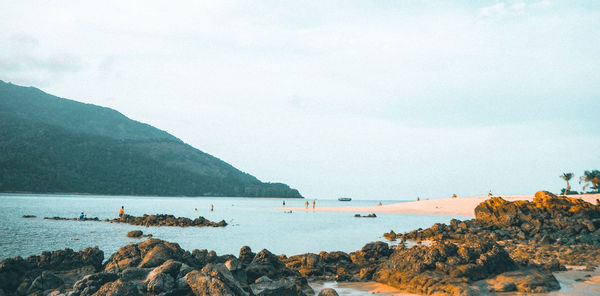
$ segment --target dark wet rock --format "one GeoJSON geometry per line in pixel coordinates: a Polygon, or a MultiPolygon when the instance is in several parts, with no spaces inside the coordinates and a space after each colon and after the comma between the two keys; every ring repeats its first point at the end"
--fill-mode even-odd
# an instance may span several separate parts
{"type": "Polygon", "coordinates": [[[331,288],[325,288],[319,292],[318,296],[339,296],[339,295],[336,290],[335,290],[331,288]]]}
{"type": "Polygon", "coordinates": [[[143,232],[139,230],[133,230],[135,231],[131,231],[126,234],[126,237],[141,238],[143,236],[143,232]]]}
{"type": "Polygon", "coordinates": [[[23,215],[22,218],[35,218],[38,216],[32,215],[23,215]]]}
{"type": "Polygon", "coordinates": [[[172,215],[161,214],[149,215],[144,214],[142,217],[138,217],[125,214],[120,219],[119,217],[108,221],[112,223],[125,223],[133,225],[150,226],[166,226],[189,227],[223,227],[228,225],[224,220],[217,222],[210,221],[201,216],[192,220],[192,219],[185,217],[176,217],[172,215]]]}

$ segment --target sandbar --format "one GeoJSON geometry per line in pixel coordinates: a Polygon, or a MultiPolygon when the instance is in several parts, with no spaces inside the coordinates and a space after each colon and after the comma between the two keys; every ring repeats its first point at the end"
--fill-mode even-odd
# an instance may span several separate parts
{"type": "MultiPolygon", "coordinates": [[[[293,207],[279,207],[276,209],[284,210],[307,211],[342,212],[365,213],[375,213],[398,214],[406,213],[419,214],[434,214],[465,217],[474,217],[474,210],[477,205],[489,198],[486,194],[485,196],[458,197],[456,198],[436,198],[414,201],[396,203],[378,206],[377,201],[373,201],[374,206],[339,206],[319,207],[317,199],[317,208],[293,207]]],[[[581,194],[579,195],[568,195],[568,197],[579,198],[591,203],[596,204],[596,199],[600,199],[600,194],[581,194]]],[[[533,201],[533,195],[497,195],[508,201],[525,200],[533,201]]]]}

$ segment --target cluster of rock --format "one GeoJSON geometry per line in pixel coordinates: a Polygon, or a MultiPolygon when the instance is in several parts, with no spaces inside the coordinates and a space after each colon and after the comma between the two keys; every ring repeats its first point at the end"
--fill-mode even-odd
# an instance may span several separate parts
{"type": "Polygon", "coordinates": [[[509,202],[499,197],[494,197],[481,203],[475,210],[475,219],[465,221],[453,220],[448,224],[436,224],[427,229],[420,229],[402,234],[391,231],[383,235],[390,240],[411,241],[429,241],[431,245],[419,245],[407,249],[402,242],[391,257],[380,269],[374,277],[377,281],[395,286],[410,291],[426,294],[440,293],[455,294],[466,294],[493,291],[543,292],[561,288],[550,271],[565,270],[564,265],[590,265],[600,263],[600,207],[586,202],[580,199],[557,196],[545,191],[537,192],[533,202],[525,201],[509,202]]]}
{"type": "Polygon", "coordinates": [[[361,250],[349,253],[339,251],[333,252],[320,252],[319,254],[309,253],[287,257],[283,256],[281,258],[287,267],[298,271],[304,276],[312,280],[361,281],[370,281],[374,273],[381,263],[385,262],[389,256],[393,251],[386,242],[374,242],[365,245],[361,250]]]}
{"type": "Polygon", "coordinates": [[[355,214],[354,217],[358,217],[373,218],[377,217],[376,214],[372,213],[371,214],[365,215],[360,216],[362,215],[360,214],[355,214]]]}
{"type": "Polygon", "coordinates": [[[47,252],[24,259],[19,257],[7,259],[0,262],[0,295],[55,295],[76,296],[99,295],[223,295],[246,296],[288,295],[293,296],[314,295],[314,291],[308,284],[307,279],[298,272],[285,266],[281,260],[266,249],[256,254],[248,247],[243,247],[238,257],[231,255],[219,256],[213,251],[199,250],[185,251],[177,244],[155,239],[149,239],[137,244],[130,244],[121,248],[103,264],[103,252],[94,247],[77,252],[67,249],[63,251],[47,252]]]}
{"type": "MultiPolygon", "coordinates": [[[[402,234],[391,232],[383,235],[388,239],[402,241],[396,248],[382,242],[369,243],[356,253],[334,252],[309,253],[288,257],[284,255],[276,256],[264,249],[256,255],[249,247],[243,247],[238,257],[231,255],[218,256],[214,251],[199,250],[185,251],[176,244],[154,239],[123,247],[102,264],[103,252],[93,247],[77,253],[70,250],[48,252],[25,259],[18,257],[0,261],[0,295],[67,295],[71,296],[102,295],[315,295],[307,280],[376,281],[413,293],[443,295],[475,295],[502,292],[545,292],[561,288],[551,272],[565,269],[564,264],[594,264],[600,262],[600,207],[577,199],[555,196],[548,192],[537,192],[533,202],[524,201],[508,202],[496,196],[480,204],[475,210],[476,218],[468,221],[453,220],[448,224],[437,224],[425,230],[421,229],[402,234]],[[429,242],[406,248],[404,241],[429,242]]],[[[205,218],[194,220],[163,215],[135,217],[127,216],[116,222],[145,225],[194,226],[207,223],[205,218]]],[[[335,291],[323,290],[320,295],[336,295],[335,291]]],[[[140,230],[135,235],[144,235],[140,230]]]]}
{"type": "Polygon", "coordinates": [[[476,295],[500,292],[545,292],[561,288],[550,271],[531,268],[523,268],[516,263],[501,246],[491,241],[477,240],[461,243],[438,241],[429,246],[420,245],[409,248],[402,246],[398,247],[386,262],[382,264],[372,278],[378,282],[397,287],[408,292],[431,295],[476,295]],[[511,281],[507,278],[517,279],[511,281]]]}
{"type": "Polygon", "coordinates": [[[90,248],[77,252],[70,249],[61,250],[50,252],[44,252],[38,256],[31,256],[25,259],[21,257],[10,258],[0,261],[0,295],[47,295],[51,291],[71,288],[82,277],[96,273],[102,269],[102,263],[104,256],[103,252],[97,248],[90,248]]]}
{"type": "Polygon", "coordinates": [[[113,223],[125,223],[133,225],[150,226],[166,226],[189,227],[202,227],[206,226],[211,227],[222,227],[227,226],[227,223],[223,220],[216,222],[211,221],[201,216],[193,220],[185,217],[176,217],[172,215],[161,214],[151,215],[144,215],[140,217],[133,216],[125,214],[123,217],[105,221],[113,223]]]}
{"type": "Polygon", "coordinates": [[[101,221],[98,217],[88,218],[87,217],[81,218],[69,218],[54,216],[56,217],[44,217],[45,220],[49,220],[66,221],[101,221]]]}
{"type": "MultiPolygon", "coordinates": [[[[211,221],[201,216],[192,220],[192,219],[184,217],[176,217],[173,215],[162,214],[150,215],[145,214],[140,217],[133,216],[125,214],[120,218],[100,220],[98,217],[90,218],[85,217],[83,218],[48,217],[43,218],[47,220],[72,221],[101,221],[115,223],[125,223],[133,225],[148,226],[166,226],[189,227],[202,227],[206,226],[211,227],[223,227],[229,225],[223,220],[216,222],[211,221]]],[[[24,216],[23,216],[25,218],[29,218],[24,216]]]]}

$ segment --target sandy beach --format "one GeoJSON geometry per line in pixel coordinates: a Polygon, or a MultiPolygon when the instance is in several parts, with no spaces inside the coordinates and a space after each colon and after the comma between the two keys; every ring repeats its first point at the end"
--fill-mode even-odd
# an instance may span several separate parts
{"type": "MultiPolygon", "coordinates": [[[[377,206],[374,200],[374,206],[344,206],[340,201],[340,206],[330,207],[318,207],[318,201],[316,208],[309,207],[308,210],[315,211],[336,212],[373,213],[379,213],[398,214],[402,213],[425,214],[435,214],[466,217],[474,217],[474,209],[480,203],[489,198],[486,194],[485,196],[460,197],[454,198],[439,198],[427,199],[416,201],[397,203],[387,205],[377,206]]],[[[507,201],[526,200],[533,201],[533,195],[498,195],[507,201]]],[[[600,199],[600,194],[583,194],[581,195],[569,195],[569,197],[580,198],[595,205],[596,199],[600,199]]],[[[280,207],[281,210],[307,210],[305,207],[280,207]]]]}

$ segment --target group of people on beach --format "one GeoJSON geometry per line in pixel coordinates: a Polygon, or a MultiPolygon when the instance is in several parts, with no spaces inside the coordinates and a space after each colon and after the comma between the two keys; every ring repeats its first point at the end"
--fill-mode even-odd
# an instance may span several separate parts
{"type": "MultiPolygon", "coordinates": [[[[315,209],[316,207],[316,202],[314,199],[312,202],[312,208],[315,209]]],[[[309,206],[309,201],[307,201],[309,200],[305,201],[305,206],[308,210],[309,206]]],[[[286,206],[285,199],[282,203],[282,207],[285,207],[286,206]]]]}

